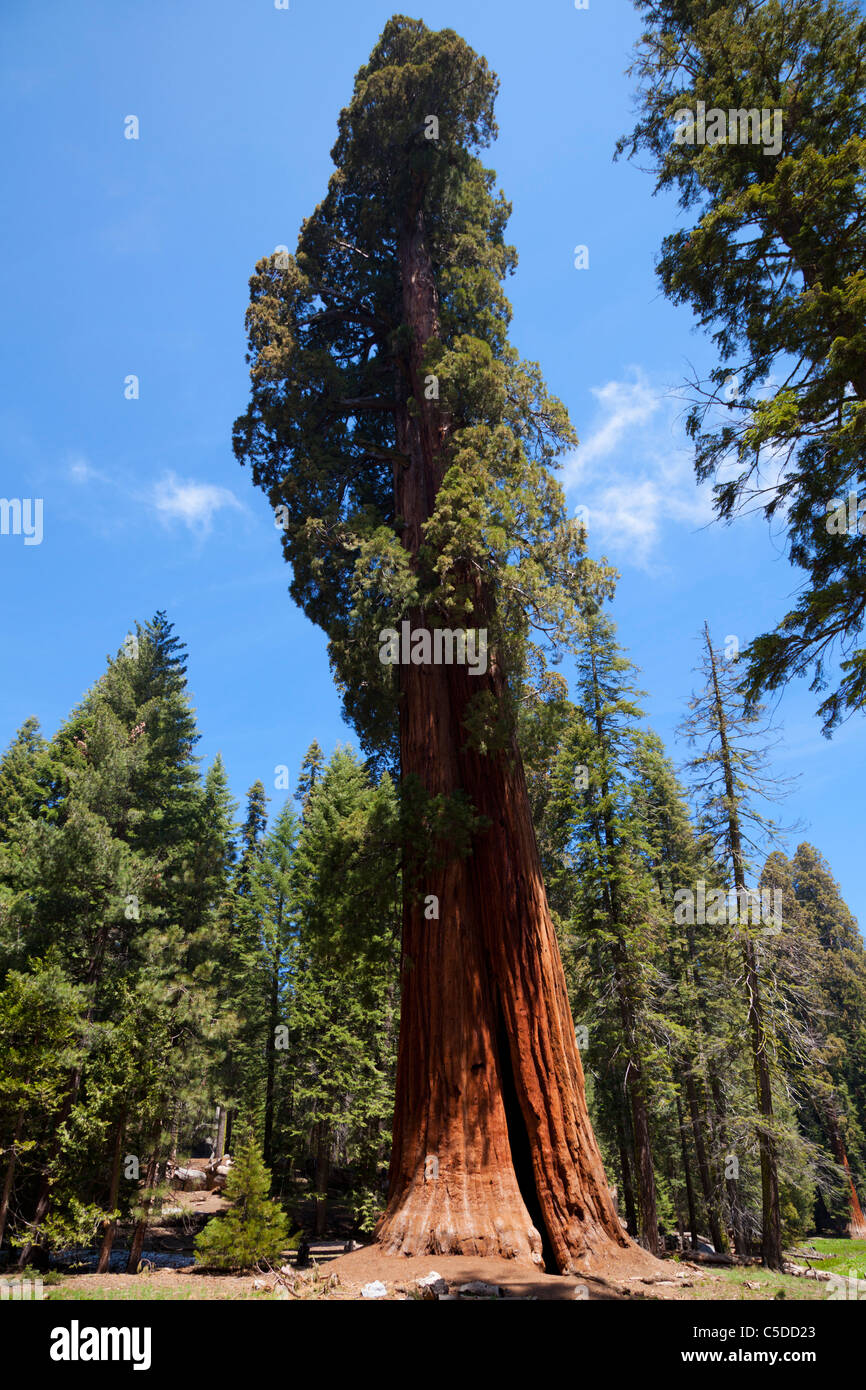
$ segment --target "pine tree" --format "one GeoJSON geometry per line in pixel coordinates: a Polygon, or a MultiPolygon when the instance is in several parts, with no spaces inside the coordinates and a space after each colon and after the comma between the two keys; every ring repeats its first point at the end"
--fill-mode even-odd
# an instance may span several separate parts
{"type": "MultiPolygon", "coordinates": [[[[5,937],[12,932],[25,959],[51,950],[71,986],[85,990],[88,1045],[68,1075],[65,1096],[56,1124],[40,1151],[40,1168],[20,1263],[26,1263],[34,1242],[61,1239],[64,1231],[100,1218],[99,1204],[80,1204],[78,1188],[94,1191],[94,1168],[110,1162],[102,1214],[108,1239],[119,1200],[115,1158],[119,1135],[132,1135],[147,1169],[148,1208],[152,1200],[164,1126],[193,1076],[207,1066],[208,1039],[214,1028],[215,998],[209,982],[204,926],[210,919],[219,871],[205,883],[196,878],[195,858],[202,848],[204,798],[193,753],[197,735],[185,688],[183,659],[163,614],[130,638],[46,749],[52,791],[47,809],[20,826],[3,859],[5,937]]],[[[147,1220],[142,1216],[132,1246],[141,1245],[147,1220]]]]}
{"type": "Polygon", "coordinates": [[[292,871],[299,825],[291,804],[286,802],[265,840],[255,882],[255,892],[261,915],[263,948],[268,974],[268,1009],[265,1038],[266,1054],[263,1136],[263,1153],[266,1164],[272,1164],[277,1101],[277,1064],[285,1058],[286,1049],[278,1047],[279,1030],[286,1027],[283,1021],[296,932],[292,871]]]}
{"type": "Polygon", "coordinates": [[[340,1153],[357,1169],[354,1200],[359,1227],[367,1210],[378,1205],[378,1168],[385,1148],[383,1130],[393,1106],[399,911],[399,840],[396,796],[387,773],[377,785],[351,749],[337,749],[306,801],[292,868],[292,889],[298,933],[292,982],[291,1060],[293,1067],[292,1137],[296,1153],[300,1142],[313,1158],[316,1188],[316,1234],[323,1235],[327,1214],[327,1188],[332,1153],[340,1153]]]}
{"type": "Polygon", "coordinates": [[[18,731],[0,761],[0,843],[8,841],[14,832],[16,823],[34,818],[41,812],[46,801],[46,759],[47,744],[40,731],[39,721],[32,717],[27,719],[18,731]]]}
{"type": "Polygon", "coordinates": [[[267,1035],[271,982],[264,931],[264,906],[256,886],[264,855],[268,798],[259,779],[248,790],[246,813],[239,834],[239,852],[231,883],[230,899],[222,918],[225,981],[234,1015],[231,1046],[220,1070],[221,1104],[226,1113],[225,1141],[217,1146],[229,1152],[235,1115],[241,1111],[248,1125],[259,1126],[265,1099],[268,1042],[267,1035]]]}
{"type": "Polygon", "coordinates": [[[674,302],[690,304],[702,327],[711,332],[720,357],[707,382],[695,382],[688,428],[695,442],[698,478],[715,478],[716,508],[723,520],[761,505],[768,519],[785,518],[791,560],[806,570],[807,582],[796,606],[748,648],[747,684],[752,698],[812,669],[812,691],[825,689],[830,655],[836,647],[844,658],[838,683],[818,708],[827,732],[866,699],[866,651],[858,644],[866,610],[862,577],[864,533],[856,496],[866,482],[866,342],[863,335],[866,234],[863,169],[866,110],[866,20],[858,6],[841,0],[766,0],[745,6],[733,0],[635,0],[646,26],[636,58],[641,103],[638,124],[618,150],[648,151],[655,165],[658,189],[677,189],[682,208],[695,210],[691,223],[665,237],[658,269],[664,291],[674,302]],[[687,114],[694,118],[699,100],[707,106],[706,144],[689,141],[687,114]],[[717,111],[738,127],[711,140],[709,118],[717,111]],[[739,123],[757,120],[763,129],[743,132],[739,123]]]}
{"type": "Polygon", "coordinates": [[[320,777],[325,764],[325,758],[318,741],[314,739],[307,751],[303,760],[295,796],[304,808],[320,777]]]}
{"type": "Polygon", "coordinates": [[[0,1056],[3,1062],[0,1077],[0,1154],[3,1176],[0,1198],[0,1245],[3,1241],[16,1179],[20,1179],[22,1165],[30,1165],[46,1151],[66,1101],[70,1071],[80,1064],[84,1043],[86,998],[81,988],[70,984],[62,968],[53,960],[30,961],[28,973],[9,971],[0,994],[0,1056]]]}
{"type": "Polygon", "coordinates": [[[654,1036],[654,995],[657,985],[659,918],[653,907],[650,879],[640,859],[641,831],[630,811],[629,775],[639,742],[637,725],[642,715],[631,680],[632,664],[617,651],[612,623],[600,611],[587,616],[576,655],[576,692],[581,704],[573,713],[556,762],[548,819],[558,865],[550,877],[553,903],[570,902],[570,931],[576,932],[586,958],[585,977],[606,980],[608,1001],[598,1001],[590,1026],[593,1056],[604,1050],[613,1069],[607,1084],[628,1093],[640,1240],[653,1253],[658,1252],[658,1198],[650,1117],[653,1068],[661,1063],[654,1036]]]}
{"type": "MultiPolygon", "coordinates": [[[[720,1104],[720,1060],[733,1035],[739,1036],[740,1017],[732,1012],[718,946],[704,925],[680,921],[676,910],[677,890],[713,875],[693,829],[684,792],[658,738],[650,733],[639,736],[635,752],[632,813],[641,830],[642,850],[657,889],[667,945],[667,988],[659,1006],[670,1041],[672,1065],[680,1095],[676,1101],[686,1193],[691,1186],[689,1139],[694,1150],[694,1162],[711,1241],[718,1252],[728,1246],[723,1222],[725,1118],[720,1104]]],[[[743,1253],[740,1214],[734,1188],[727,1188],[730,1222],[738,1236],[738,1253],[743,1253]]],[[[691,1240],[696,1243],[697,1202],[693,1191],[689,1199],[691,1240]]]]}
{"type": "Polygon", "coordinates": [[[820,1100],[832,1155],[844,1171],[846,1206],[853,1234],[863,1231],[862,1209],[857,1192],[866,1190],[866,1099],[862,1082],[866,1061],[866,953],[856,922],[843,900],[825,858],[809,843],[799,845],[790,866],[793,890],[803,933],[811,944],[810,959],[817,998],[810,1022],[818,1038],[818,1075],[825,1082],[820,1100]]]}
{"type": "Polygon", "coordinates": [[[195,1241],[197,1262],[207,1267],[244,1270],[263,1262],[276,1262],[286,1246],[288,1238],[288,1218],[280,1205],[269,1198],[271,1175],[264,1163],[260,1147],[248,1131],[240,1138],[225,1189],[225,1196],[233,1204],[227,1214],[211,1219],[195,1241]]]}
{"type": "Polygon", "coordinates": [[[734,662],[726,667],[705,626],[702,670],[706,686],[690,701],[690,716],[683,728],[690,742],[701,742],[701,752],[689,761],[702,826],[714,851],[726,865],[736,897],[749,1030],[755,1079],[762,1186],[762,1260],[770,1268],[782,1267],[782,1242],[778,1163],[778,1128],[774,1115],[771,1050],[773,1042],[766,1023],[760,978],[758,932],[747,884],[751,855],[757,851],[761,836],[775,833],[775,826],[761,808],[761,801],[778,795],[779,789],[766,770],[766,730],[761,728],[759,708],[744,710],[739,693],[739,674],[734,662]]]}

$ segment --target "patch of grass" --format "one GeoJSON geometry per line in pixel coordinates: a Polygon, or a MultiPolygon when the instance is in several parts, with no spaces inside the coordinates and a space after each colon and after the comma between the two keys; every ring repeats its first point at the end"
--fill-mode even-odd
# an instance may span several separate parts
{"type": "MultiPolygon", "coordinates": [[[[780,1274],[757,1265],[713,1270],[711,1276],[695,1275],[694,1287],[683,1291],[690,1299],[760,1301],[772,1299],[799,1301],[828,1299],[833,1288],[825,1281],[780,1274]]],[[[866,1281],[866,1240],[804,1238],[795,1249],[805,1252],[800,1258],[795,1251],[786,1252],[786,1259],[798,1264],[807,1264],[806,1251],[814,1249],[823,1257],[809,1260],[816,1270],[847,1276],[852,1274],[858,1279],[866,1281]]]]}
{"type": "Polygon", "coordinates": [[[802,1249],[814,1248],[823,1256],[829,1257],[815,1262],[817,1268],[845,1276],[852,1274],[859,1279],[866,1280],[866,1240],[815,1238],[803,1242],[802,1249]]]}
{"type": "Polygon", "coordinates": [[[764,1301],[777,1299],[791,1301],[820,1300],[828,1297],[829,1289],[827,1282],[786,1275],[758,1266],[713,1269],[712,1280],[696,1275],[693,1287],[683,1291],[690,1299],[728,1301],[764,1301]]]}
{"type": "Polygon", "coordinates": [[[156,1288],[143,1281],[135,1287],[113,1288],[107,1284],[97,1289],[77,1289],[69,1283],[45,1295],[45,1301],[199,1301],[203,1298],[220,1301],[245,1301],[249,1300],[270,1301],[275,1297],[266,1291],[236,1292],[227,1290],[223,1293],[212,1291],[202,1294],[173,1286],[169,1288],[156,1288]]]}
{"type": "Polygon", "coordinates": [[[192,1296],[187,1292],[179,1292],[159,1291],[145,1286],[134,1290],[85,1290],[71,1288],[67,1285],[60,1289],[56,1290],[46,1296],[45,1301],[164,1301],[187,1300],[192,1296]]]}
{"type": "Polygon", "coordinates": [[[152,1273],[144,1271],[136,1276],[118,1275],[64,1275],[58,1287],[45,1291],[45,1301],[196,1301],[208,1300],[229,1301],[276,1301],[277,1294],[266,1289],[255,1290],[247,1279],[182,1275],[172,1272],[152,1273]]]}
{"type": "Polygon", "coordinates": [[[38,1279],[42,1281],[43,1287],[47,1287],[58,1284],[61,1276],[55,1271],[44,1271],[28,1266],[23,1271],[15,1272],[11,1270],[0,1273],[0,1279],[7,1280],[12,1279],[32,1281],[38,1279]]]}

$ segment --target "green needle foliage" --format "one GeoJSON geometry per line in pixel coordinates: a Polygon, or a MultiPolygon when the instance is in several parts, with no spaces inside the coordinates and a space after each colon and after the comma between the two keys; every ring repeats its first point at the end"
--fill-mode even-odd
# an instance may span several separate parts
{"type": "Polygon", "coordinates": [[[287,1245],[289,1220],[279,1203],[270,1199],[271,1175],[264,1163],[260,1147],[249,1131],[239,1139],[234,1162],[226,1184],[225,1196],[233,1204],[227,1214],[211,1220],[196,1239],[196,1260],[202,1266],[224,1269],[248,1269],[261,1262],[275,1262],[287,1245]]]}
{"type": "Polygon", "coordinates": [[[866,612],[865,525],[850,525],[846,500],[866,487],[866,21],[859,6],[835,0],[635,0],[646,25],[634,65],[640,93],[639,121],[617,151],[650,153],[659,189],[675,189],[690,224],[665,237],[657,273],[671,300],[689,305],[716,345],[719,360],[706,382],[695,380],[688,429],[695,442],[697,476],[715,481],[716,509],[723,520],[757,507],[786,526],[790,558],[807,573],[800,599],[771,632],[756,637],[747,652],[746,686],[752,698],[811,670],[813,691],[827,687],[830,660],[842,656],[840,680],[818,707],[827,733],[866,700],[866,651],[858,642],[866,612]],[[732,142],[689,144],[674,141],[676,112],[697,109],[697,101],[724,111],[781,111],[781,149],[769,154],[762,143],[732,142]]]}
{"type": "Polygon", "coordinates": [[[511,312],[500,283],[516,264],[515,250],[503,240],[509,207],[476,153],[494,139],[497,78],[456,33],[399,16],[389,21],[340,116],[332,176],[324,199],[303,225],[295,255],[267,256],[256,265],[247,317],[252,390],[249,407],[234,425],[234,452],[270,500],[293,574],[291,595],[329,636],[329,651],[346,710],[368,752],[395,756],[395,684],[392,669],[380,663],[378,633],[418,607],[442,625],[465,623],[479,579],[490,599],[488,645],[515,677],[521,676],[528,639],[554,644],[568,629],[581,586],[610,578],[586,558],[583,528],[567,518],[564,499],[549,467],[575,439],[563,405],[548,394],[536,364],[521,361],[506,338],[511,312]],[[437,451],[438,488],[414,570],[404,543],[405,519],[396,512],[395,491],[407,458],[400,452],[401,427],[422,417],[410,389],[411,334],[404,317],[409,271],[398,258],[402,233],[422,218],[439,307],[439,330],[426,344],[425,392],[446,424],[437,451]]]}

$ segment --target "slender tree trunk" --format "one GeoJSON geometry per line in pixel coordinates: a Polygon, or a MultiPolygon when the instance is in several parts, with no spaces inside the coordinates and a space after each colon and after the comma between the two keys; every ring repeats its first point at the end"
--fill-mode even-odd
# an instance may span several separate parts
{"type": "MultiPolygon", "coordinates": [[[[665,1154],[665,1175],[670,1186],[671,1198],[674,1205],[674,1218],[677,1231],[681,1237],[684,1229],[684,1222],[682,1206],[682,1190],[678,1181],[678,1175],[676,1169],[676,1159],[673,1151],[667,1150],[665,1154]]],[[[663,1251],[667,1251],[667,1239],[660,1237],[660,1245],[663,1251]]]]}
{"type": "Polygon", "coordinates": [[[227,1112],[223,1106],[218,1104],[216,1108],[217,1112],[217,1130],[215,1140],[214,1158],[221,1159],[225,1153],[227,1112]]]}
{"type": "Polygon", "coordinates": [[[320,1121],[317,1126],[315,1178],[316,1199],[314,1229],[315,1236],[321,1238],[325,1233],[327,1221],[327,1197],[330,1168],[330,1127],[326,1121],[320,1121]]]}
{"type": "MultiPolygon", "coordinates": [[[[123,1152],[123,1142],[125,1130],[126,1114],[124,1109],[119,1118],[115,1132],[115,1140],[112,1161],[108,1207],[113,1212],[117,1207],[123,1152]]],[[[113,1215],[104,1225],[103,1235],[96,1273],[103,1273],[108,1270],[117,1226],[117,1219],[113,1215]]]]}
{"type": "Polygon", "coordinates": [[[185,1107],[182,1101],[177,1100],[172,1107],[172,1117],[170,1133],[168,1161],[172,1168],[176,1165],[180,1128],[185,1107]]]}
{"type": "Polygon", "coordinates": [[[753,942],[746,940],[743,951],[747,989],[749,997],[749,1024],[754,1064],[756,1093],[761,1122],[758,1130],[762,1185],[762,1208],[763,1214],[761,1254],[763,1263],[770,1268],[779,1269],[782,1264],[781,1217],[772,1095],[767,1046],[753,942]]]}
{"type": "MultiPolygon", "coordinates": [[[[653,1154],[643,1070],[638,1048],[636,1020],[630,994],[626,984],[627,954],[622,942],[618,942],[614,949],[615,960],[614,984],[619,1004],[622,1027],[627,1057],[626,1084],[630,1102],[639,1213],[639,1237],[641,1245],[655,1256],[659,1250],[659,1237],[653,1154]]],[[[611,904],[611,922],[618,920],[615,907],[611,904]]]]}
{"type": "MultiPolygon", "coordinates": [[[[832,1111],[828,1111],[827,1121],[831,1139],[831,1145],[837,1161],[844,1169],[849,1186],[850,1214],[849,1233],[852,1239],[866,1239],[866,1222],[850,1170],[847,1155],[841,1135],[837,1117],[832,1111]]],[[[2,1227],[0,1227],[0,1239],[2,1239],[2,1227]]]]}
{"type": "Polygon", "coordinates": [[[13,1136],[9,1151],[4,1178],[2,1193],[0,1197],[0,1247],[4,1238],[14,1178],[17,1156],[17,1144],[21,1133],[23,1122],[23,1116],[20,1112],[16,1117],[13,1136]]]}
{"type": "Polygon", "coordinates": [[[693,1060],[689,1057],[685,1057],[685,1085],[700,1180],[706,1210],[711,1242],[718,1253],[727,1249],[727,1241],[724,1235],[720,1213],[716,1199],[716,1192],[711,1173],[703,1133],[699,1103],[693,1070],[693,1060]]]}
{"type": "MultiPolygon", "coordinates": [[[[652,1254],[660,1253],[654,1166],[647,1102],[646,1083],[639,1038],[634,994],[630,986],[631,965],[626,944],[619,929],[623,920],[622,905],[615,877],[612,873],[604,883],[604,898],[613,940],[614,982],[627,1058],[626,1083],[630,1100],[638,1197],[640,1243],[652,1254]]],[[[600,858],[604,860],[606,850],[609,862],[613,863],[617,852],[617,835],[609,809],[604,809],[596,836],[600,858]]],[[[592,673],[595,728],[600,747],[607,743],[597,671],[595,652],[591,648],[590,655],[592,673]]],[[[606,799],[610,790],[604,780],[601,789],[606,799]]]]}
{"type": "MultiPolygon", "coordinates": [[[[735,1253],[741,1258],[747,1257],[750,1253],[749,1243],[746,1236],[743,1211],[736,1178],[725,1176],[725,1191],[731,1223],[731,1231],[735,1253]]],[[[719,1149],[724,1157],[727,1146],[727,1134],[725,1121],[726,1111],[725,1100],[720,1081],[714,1067],[709,1064],[708,1075],[715,1113],[719,1149]]]]}
{"type": "MultiPolygon", "coordinates": [[[[771,1079],[756,957],[752,940],[746,935],[743,946],[743,957],[748,1006],[748,1019],[754,1069],[757,1105],[760,1118],[758,1128],[762,1189],[762,1261],[767,1267],[778,1269],[782,1266],[781,1215],[771,1079]]],[[[728,811],[729,838],[738,903],[745,901],[745,866],[732,757],[728,737],[727,719],[718,681],[716,657],[710,638],[709,629],[705,626],[706,641],[712,677],[715,708],[728,811]]]]}
{"type": "Polygon", "coordinates": [[[133,1234],[126,1271],[129,1274],[136,1274],[140,1261],[146,1232],[149,1224],[153,1190],[156,1185],[158,1168],[158,1141],[161,1127],[157,1126],[152,1133],[151,1138],[152,1149],[149,1158],[145,1181],[141,1199],[144,1207],[144,1214],[136,1223],[133,1234]]]}
{"type": "Polygon", "coordinates": [[[635,1140],[635,1160],[637,1169],[640,1219],[640,1243],[652,1254],[659,1253],[659,1237],[654,1170],[648,1113],[641,1086],[630,1084],[630,1095],[632,1111],[632,1123],[635,1140]]]}
{"type": "Polygon", "coordinates": [[[687,1200],[689,1223],[693,1248],[697,1249],[697,1218],[689,1155],[686,1141],[685,1122],[680,1097],[677,1093],[676,1102],[679,1134],[687,1200]]]}
{"type": "MultiPolygon", "coordinates": [[[[274,1125],[275,1071],[276,1058],[275,1035],[279,1020],[279,978],[281,955],[278,947],[272,966],[272,974],[270,986],[268,1042],[266,1069],[266,1084],[263,1147],[263,1155],[266,1166],[270,1167],[272,1163],[273,1129],[274,1125]]],[[[277,930],[281,929],[279,920],[277,930]]]]}
{"type": "MultiPolygon", "coordinates": [[[[698,1032],[698,1048],[702,1075],[706,1077],[713,1106],[707,1097],[703,1114],[710,1146],[708,1153],[695,1079],[695,1059],[693,1053],[687,1053],[685,1059],[685,1083],[702,1188],[712,1243],[718,1252],[727,1251],[730,1244],[725,1230],[722,1180],[718,1165],[716,1138],[723,1144],[723,1099],[720,1087],[714,1087],[711,1077],[711,1068],[706,1065],[701,1045],[702,1027],[698,1032]]],[[[702,1017],[707,1005],[707,997],[697,959],[693,925],[687,927],[686,936],[691,981],[697,992],[702,1017]]],[[[734,1246],[738,1254],[746,1253],[740,1246],[743,1240],[739,1209],[737,1204],[737,1241],[734,1246]]],[[[729,1204],[733,1213],[738,1200],[735,1183],[732,1192],[728,1192],[729,1204]]],[[[701,1090],[706,1098],[707,1086],[702,1083],[701,1090]]]]}
{"type": "Polygon", "coordinates": [[[622,1115],[617,1102],[616,1121],[617,1137],[622,1177],[623,1195],[626,1212],[626,1224],[629,1234],[636,1240],[638,1233],[638,1220],[629,1154],[629,1147],[622,1115]]]}
{"type": "MultiPolygon", "coordinates": [[[[615,1254],[629,1245],[616,1216],[586,1108],[583,1077],[559,951],[547,904],[520,756],[513,734],[503,750],[483,756],[469,747],[463,723],[472,697],[487,693],[496,708],[503,708],[504,675],[492,662],[486,674],[474,678],[463,665],[403,666],[399,716],[402,779],[415,779],[430,796],[464,793],[490,827],[473,837],[471,858],[452,855],[426,870],[421,880],[404,874],[401,1019],[389,1199],[376,1236],[384,1251],[396,1254],[456,1253],[515,1257],[567,1271],[587,1256],[615,1254]],[[438,918],[425,918],[424,905],[431,896],[438,900],[438,918]]],[[[398,447],[406,459],[395,463],[395,510],[404,521],[403,541],[416,563],[425,520],[430,516],[446,462],[442,450],[449,423],[424,393],[424,345],[438,335],[438,302],[419,198],[398,239],[404,312],[411,342],[404,390],[418,405],[398,413],[398,447]]],[[[476,586],[476,606],[465,625],[485,628],[489,604],[476,586]]],[[[428,626],[422,612],[411,613],[412,626],[428,626]]]]}

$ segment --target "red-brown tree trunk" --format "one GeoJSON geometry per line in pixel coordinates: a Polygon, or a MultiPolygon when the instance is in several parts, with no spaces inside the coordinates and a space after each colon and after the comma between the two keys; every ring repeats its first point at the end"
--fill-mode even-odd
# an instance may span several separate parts
{"type": "Polygon", "coordinates": [[[323,1120],[316,1125],[315,1197],[314,1234],[317,1238],[324,1237],[327,1225],[327,1215],[328,1187],[330,1171],[330,1148],[331,1140],[329,1121],[323,1120]]]}
{"type": "Polygon", "coordinates": [[[685,1062],[685,1085],[699,1174],[711,1240],[715,1250],[720,1253],[726,1252],[727,1245],[722,1226],[721,1214],[716,1199],[716,1187],[712,1177],[704,1139],[703,1127],[693,1069],[693,1060],[686,1055],[685,1062]]]}
{"type": "MultiPolygon", "coordinates": [[[[462,791],[490,825],[473,838],[471,856],[454,856],[425,871],[421,882],[404,875],[401,1019],[389,1201],[376,1233],[383,1251],[396,1254],[454,1253],[517,1258],[568,1272],[588,1257],[641,1256],[621,1229],[586,1109],[583,1075],[556,936],[549,913],[520,755],[513,737],[504,751],[482,755],[468,747],[463,722],[471,697],[487,690],[501,706],[505,675],[494,667],[475,677],[462,665],[406,665],[401,672],[400,748],[403,779],[416,777],[431,796],[462,791]]],[[[424,393],[423,347],[438,334],[438,302],[421,210],[413,210],[398,242],[405,318],[411,333],[407,389],[418,405],[398,416],[398,446],[408,461],[395,467],[395,512],[404,519],[403,543],[415,557],[441,481],[449,422],[424,393]]],[[[479,589],[475,614],[467,617],[466,626],[485,626],[485,598],[479,589]]],[[[430,626],[422,612],[409,614],[413,628],[430,626]]]]}
{"type": "Polygon", "coordinates": [[[844,1170],[848,1181],[850,1192],[850,1209],[851,1215],[848,1230],[850,1237],[854,1239],[866,1239],[866,1218],[863,1213],[851,1172],[836,1113],[831,1108],[828,1112],[828,1126],[835,1157],[844,1170]]]}
{"type": "MultiPolygon", "coordinates": [[[[689,1224],[693,1248],[697,1249],[698,1229],[693,1182],[692,1182],[690,1158],[685,1133],[685,1122],[679,1093],[676,1098],[677,1116],[681,1155],[686,1192],[689,1224]]],[[[681,1236],[683,1232],[683,1225],[678,1209],[678,1223],[681,1236]]],[[[676,1190],[672,1172],[671,1177],[672,1190],[676,1190]]]]}
{"type": "Polygon", "coordinates": [[[632,1178],[628,1143],[620,1101],[617,1097],[616,1124],[618,1145],[623,1187],[623,1197],[626,1213],[626,1226],[630,1235],[636,1238],[638,1233],[638,1224],[637,1209],[632,1178]]]}
{"type": "Polygon", "coordinates": [[[153,1201],[153,1191],[157,1184],[159,1163],[158,1144],[160,1126],[156,1125],[151,1135],[152,1150],[149,1158],[144,1185],[141,1194],[141,1202],[143,1209],[143,1214],[135,1224],[126,1269],[126,1274],[137,1274],[149,1222],[153,1201]]]}
{"type": "MultiPolygon", "coordinates": [[[[783,1261],[777,1148],[767,1033],[765,1026],[756,953],[751,939],[746,937],[743,942],[744,981],[747,995],[749,1024],[759,1119],[757,1127],[762,1185],[762,1261],[768,1268],[781,1269],[783,1261]]],[[[705,623],[705,634],[713,685],[713,695],[728,811],[729,841],[737,903],[743,902],[745,893],[745,862],[726,712],[719,685],[715,653],[710,640],[709,629],[705,623]]]]}
{"type": "MultiPolygon", "coordinates": [[[[108,1206],[113,1213],[117,1208],[123,1152],[123,1142],[125,1130],[126,1115],[125,1108],[119,1117],[115,1131],[115,1139],[113,1151],[108,1206]]],[[[110,1259],[117,1228],[117,1218],[113,1214],[104,1224],[103,1236],[96,1273],[104,1273],[110,1268],[110,1259]]]]}
{"type": "Polygon", "coordinates": [[[866,1219],[862,1210],[854,1182],[850,1170],[847,1157],[843,1149],[843,1163],[850,1187],[851,1213],[851,1219],[849,1227],[849,1233],[852,1239],[866,1239],[866,1219]]]}
{"type": "Polygon", "coordinates": [[[23,1116],[20,1112],[16,1118],[11,1144],[9,1149],[2,1191],[0,1198],[0,1247],[4,1239],[17,1159],[17,1147],[23,1124],[23,1116]]]}

